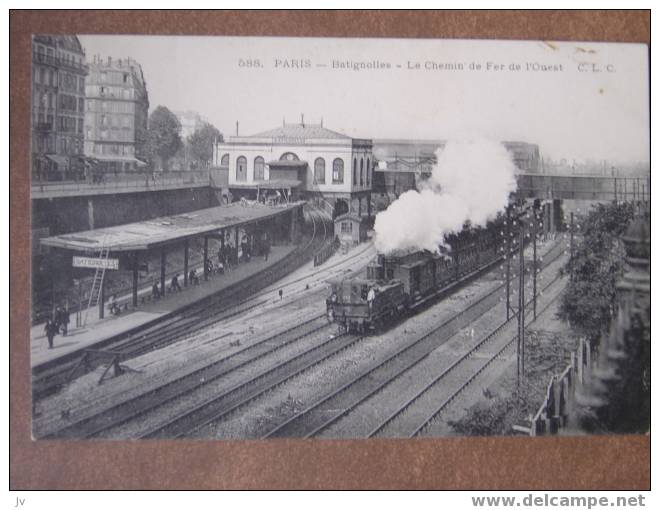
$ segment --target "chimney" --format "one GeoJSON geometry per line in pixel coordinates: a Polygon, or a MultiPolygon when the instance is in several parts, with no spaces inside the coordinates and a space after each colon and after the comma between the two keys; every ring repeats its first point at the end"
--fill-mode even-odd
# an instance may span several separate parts
{"type": "Polygon", "coordinates": [[[109,55],[107,58],[107,62],[108,66],[110,66],[112,62],[112,59],[109,55]]]}
{"type": "Polygon", "coordinates": [[[236,136],[239,136],[239,121],[236,121],[236,136]]]}
{"type": "Polygon", "coordinates": [[[301,126],[304,127],[304,114],[301,113],[301,126]]]}

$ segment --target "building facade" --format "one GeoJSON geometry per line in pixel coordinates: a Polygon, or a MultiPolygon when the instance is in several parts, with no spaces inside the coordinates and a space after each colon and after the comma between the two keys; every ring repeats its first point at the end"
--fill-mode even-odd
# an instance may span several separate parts
{"type": "MultiPolygon", "coordinates": [[[[416,140],[394,139],[374,140],[374,153],[377,159],[378,165],[375,171],[375,182],[373,188],[378,193],[385,193],[397,197],[401,194],[411,189],[418,189],[419,184],[430,177],[437,161],[436,152],[445,148],[446,142],[441,140],[416,140]]],[[[506,141],[501,144],[507,149],[516,168],[522,173],[540,173],[540,154],[538,145],[524,142],[506,141]]]]}
{"type": "Polygon", "coordinates": [[[250,136],[233,136],[226,142],[215,144],[213,161],[214,166],[227,172],[227,186],[232,195],[254,198],[263,191],[274,190],[313,201],[320,206],[332,211],[335,216],[351,211],[359,215],[371,213],[370,200],[374,161],[371,140],[353,138],[325,128],[320,124],[301,124],[290,124],[250,136]]]}
{"type": "Polygon", "coordinates": [[[34,180],[64,180],[76,178],[84,171],[84,140],[85,82],[88,71],[84,49],[76,36],[67,36],[35,35],[33,39],[32,68],[32,172],[34,180]]]}
{"type": "Polygon", "coordinates": [[[146,84],[141,66],[133,59],[113,59],[109,56],[106,61],[96,56],[91,63],[86,85],[87,105],[85,116],[85,154],[96,161],[100,169],[107,172],[130,171],[144,165],[146,144],[149,102],[146,84]]]}

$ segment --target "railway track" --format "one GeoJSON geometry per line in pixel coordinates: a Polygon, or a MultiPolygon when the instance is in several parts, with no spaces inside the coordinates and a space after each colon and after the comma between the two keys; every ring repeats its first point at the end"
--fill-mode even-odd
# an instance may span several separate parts
{"type": "MultiPolygon", "coordinates": [[[[330,359],[349,347],[359,342],[363,337],[342,334],[326,341],[320,345],[313,346],[309,350],[264,371],[251,380],[239,384],[207,400],[142,434],[140,438],[177,438],[187,436],[212,423],[217,423],[229,417],[238,409],[249,404],[266,393],[273,390],[317,365],[330,359]]],[[[496,295],[494,290],[471,307],[476,314],[481,313],[479,305],[484,306],[488,299],[496,295]]]]}
{"type": "Polygon", "coordinates": [[[183,397],[199,388],[280,350],[287,346],[299,341],[330,327],[322,314],[276,334],[262,339],[220,359],[175,379],[171,380],[148,391],[93,414],[84,417],[65,427],[42,436],[44,438],[87,438],[96,436],[167,403],[175,399],[183,397]]]}
{"type": "MultiPolygon", "coordinates": [[[[312,437],[320,433],[331,425],[351,412],[368,399],[379,392],[393,381],[422,361],[452,336],[500,301],[491,299],[504,285],[497,287],[464,310],[420,337],[404,345],[388,357],[370,367],[328,395],[312,404],[265,434],[262,438],[285,437],[312,437]]],[[[546,261],[545,269],[561,256],[561,250],[557,255],[546,261]]],[[[493,337],[489,334],[475,349],[486,344],[493,337]]],[[[511,319],[498,327],[497,332],[512,320],[511,319]]],[[[459,359],[452,368],[459,365],[459,359]]]]}
{"type": "MultiPolygon", "coordinates": [[[[317,231],[317,221],[311,215],[313,222],[313,232],[307,243],[295,251],[293,255],[254,275],[225,289],[217,294],[196,302],[167,316],[130,331],[119,334],[95,345],[95,349],[105,350],[120,353],[123,361],[166,346],[209,326],[255,308],[264,303],[258,291],[280,279],[299,267],[314,256],[327,242],[327,228],[323,222],[323,235],[317,231]],[[227,305],[227,302],[240,302],[236,305],[227,305]]],[[[86,373],[103,364],[102,359],[89,359],[85,366],[79,366],[83,355],[79,351],[33,368],[33,400],[37,400],[54,392],[68,382],[74,370],[79,373],[86,373]]]]}
{"type": "MultiPolygon", "coordinates": [[[[309,349],[272,367],[265,369],[250,380],[239,383],[206,400],[141,434],[140,438],[158,439],[187,437],[210,424],[216,424],[230,418],[234,412],[321,363],[326,361],[359,342],[364,337],[341,334],[309,349]]],[[[476,317],[499,300],[496,294],[503,286],[498,287],[446,322],[451,323],[471,311],[476,317]]],[[[460,329],[460,323],[455,326],[460,329]]]]}
{"type": "MultiPolygon", "coordinates": [[[[516,335],[503,345],[474,371],[472,373],[468,379],[464,381],[461,385],[442,401],[440,405],[429,414],[408,436],[411,438],[421,435],[446,408],[478,378],[482,373],[505,353],[509,349],[514,346],[516,339],[516,335]]],[[[561,293],[558,293],[544,305],[537,315],[543,314],[556,300],[561,293]]],[[[498,328],[496,332],[491,333],[492,336],[496,336],[502,331],[498,328]]],[[[546,289],[558,280],[556,279],[547,286],[546,289]]],[[[434,381],[432,385],[429,385],[429,389],[438,382],[434,381]]],[[[526,310],[526,314],[530,315],[530,311],[526,310]]]]}
{"type": "MultiPolygon", "coordinates": [[[[317,323],[322,319],[319,315],[302,324],[284,332],[280,338],[268,338],[219,361],[96,414],[82,419],[77,422],[45,437],[94,437],[168,403],[181,398],[218,379],[265,356],[327,327],[317,323]],[[307,326],[307,331],[299,329],[307,326]]],[[[251,379],[229,388],[168,421],[157,426],[140,435],[145,438],[183,437],[191,434],[208,424],[223,420],[245,405],[360,341],[362,337],[342,335],[330,339],[299,354],[264,370],[251,379]]],[[[446,322],[451,323],[471,310],[476,316],[497,302],[496,292],[503,287],[499,286],[446,322]]]]}
{"type": "Polygon", "coordinates": [[[322,362],[327,360],[362,340],[364,337],[345,334],[340,334],[311,347],[299,354],[264,370],[248,381],[239,383],[215,396],[140,435],[140,439],[167,439],[185,437],[207,425],[225,419],[238,409],[254,401],[254,400],[322,362]]]}

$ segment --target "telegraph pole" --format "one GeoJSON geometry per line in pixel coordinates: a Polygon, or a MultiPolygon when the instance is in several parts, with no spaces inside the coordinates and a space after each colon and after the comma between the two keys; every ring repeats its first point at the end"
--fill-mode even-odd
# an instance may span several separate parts
{"type": "Polygon", "coordinates": [[[511,270],[510,265],[511,251],[511,222],[510,207],[508,204],[506,211],[506,226],[507,226],[505,239],[506,251],[506,320],[508,321],[510,318],[510,290],[511,270]]]}
{"type": "Polygon", "coordinates": [[[535,321],[537,318],[537,224],[538,218],[536,210],[533,210],[533,227],[532,231],[533,239],[533,302],[533,315],[535,321]]]}
{"type": "Polygon", "coordinates": [[[524,283],[524,225],[521,221],[519,248],[519,285],[518,308],[518,381],[518,385],[519,387],[521,378],[524,378],[524,322],[525,318],[524,283]]]}
{"type": "Polygon", "coordinates": [[[573,268],[574,246],[574,214],[572,211],[570,214],[570,253],[569,257],[570,277],[571,281],[573,278],[573,268]]]}

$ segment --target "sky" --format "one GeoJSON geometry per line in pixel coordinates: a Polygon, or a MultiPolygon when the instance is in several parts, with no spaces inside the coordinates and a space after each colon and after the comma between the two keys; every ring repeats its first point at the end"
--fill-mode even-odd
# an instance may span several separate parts
{"type": "Polygon", "coordinates": [[[134,58],[142,65],[148,89],[151,110],[161,104],[172,110],[193,110],[202,114],[226,136],[236,135],[236,121],[240,135],[249,135],[295,121],[323,122],[324,126],[357,138],[437,139],[452,140],[475,136],[502,141],[516,140],[539,144],[543,157],[616,162],[649,160],[649,128],[648,53],[645,45],[621,44],[448,40],[158,36],[117,36],[79,35],[90,62],[95,54],[104,58],[134,58]],[[352,67],[353,62],[363,66],[357,70],[352,67]]]}

